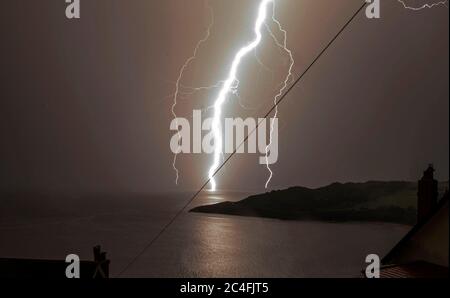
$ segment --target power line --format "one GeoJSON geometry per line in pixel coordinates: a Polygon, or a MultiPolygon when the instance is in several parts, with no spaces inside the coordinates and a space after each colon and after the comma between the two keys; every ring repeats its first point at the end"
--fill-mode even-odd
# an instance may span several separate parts
{"type": "Polygon", "coordinates": [[[263,120],[267,118],[284,100],[287,96],[294,88],[305,76],[309,71],[343,32],[363,9],[366,5],[365,1],[344,25],[315,58],[301,74],[292,84],[278,101],[266,114],[258,123],[254,129],[248,133],[244,140],[239,145],[217,169],[211,177],[207,179],[205,183],[201,187],[182,208],[171,219],[149,243],[145,246],[143,250],[132,259],[120,272],[117,276],[120,277],[123,273],[127,271],[129,267],[153,245],[159,238],[175,221],[206,187],[210,182],[210,181],[228,162],[247,141],[252,134],[256,131],[261,124],[263,120]]]}

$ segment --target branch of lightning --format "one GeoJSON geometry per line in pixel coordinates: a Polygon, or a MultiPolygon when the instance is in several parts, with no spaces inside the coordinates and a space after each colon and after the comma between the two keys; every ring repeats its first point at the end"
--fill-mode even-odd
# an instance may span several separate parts
{"type": "Polygon", "coordinates": [[[433,8],[439,6],[446,6],[447,8],[448,0],[435,2],[433,3],[426,3],[420,6],[415,7],[407,4],[405,0],[397,0],[398,2],[402,4],[405,9],[416,11],[420,11],[420,10],[433,8]]]}
{"type": "MultiPolygon", "coordinates": [[[[211,186],[212,191],[216,190],[217,184],[214,177],[220,164],[220,157],[223,156],[222,148],[223,144],[220,121],[222,113],[222,108],[229,94],[234,94],[239,99],[239,103],[245,108],[241,103],[238,91],[239,82],[237,75],[241,62],[249,53],[253,51],[257,62],[266,70],[271,71],[269,67],[265,66],[258,56],[256,50],[262,39],[262,31],[263,24],[278,47],[288,54],[290,63],[288,73],[279,90],[274,99],[275,109],[275,113],[270,122],[270,132],[269,143],[266,147],[266,166],[269,172],[269,176],[266,182],[265,187],[267,188],[273,176],[273,172],[270,167],[268,157],[273,139],[274,127],[275,120],[278,115],[278,101],[287,87],[290,81],[293,77],[292,70],[295,62],[292,53],[287,46],[287,33],[275,16],[275,0],[261,0],[258,9],[258,16],[254,27],[255,39],[237,52],[231,66],[227,79],[211,86],[197,87],[190,87],[184,86],[181,82],[186,69],[191,65],[197,57],[198,52],[202,45],[209,39],[214,21],[214,17],[212,7],[208,4],[211,14],[211,22],[207,29],[205,36],[197,43],[192,56],[187,59],[181,68],[175,84],[175,92],[173,96],[173,102],[171,110],[175,121],[177,122],[176,108],[179,98],[185,95],[191,95],[196,92],[204,90],[208,90],[221,87],[219,94],[214,103],[215,104],[207,109],[214,109],[214,114],[212,124],[212,128],[214,143],[214,155],[213,162],[208,172],[208,176],[211,186]],[[272,21],[283,35],[283,42],[279,41],[266,22],[269,4],[272,4],[272,21]]],[[[179,176],[179,171],[176,166],[177,156],[181,149],[181,135],[178,129],[178,149],[174,156],[172,165],[176,175],[175,183],[178,184],[179,176]]]]}
{"type": "Polygon", "coordinates": [[[178,184],[179,176],[179,171],[176,165],[178,154],[181,150],[181,142],[182,138],[180,133],[178,120],[176,112],[176,107],[178,103],[178,98],[180,94],[181,82],[183,75],[185,71],[196,58],[199,50],[204,43],[208,40],[211,33],[212,26],[214,25],[214,19],[212,7],[208,4],[209,9],[211,14],[211,22],[207,29],[206,34],[197,44],[195,48],[192,56],[188,58],[182,66],[179,73],[175,86],[175,92],[173,98],[173,103],[171,109],[172,114],[174,118],[177,129],[178,146],[177,151],[174,155],[172,165],[176,175],[175,183],[178,184]]]}

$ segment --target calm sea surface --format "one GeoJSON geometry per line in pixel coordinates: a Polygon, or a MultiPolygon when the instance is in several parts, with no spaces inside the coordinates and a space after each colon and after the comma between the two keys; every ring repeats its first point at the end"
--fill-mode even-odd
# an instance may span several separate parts
{"type": "MultiPolygon", "coordinates": [[[[382,256],[409,230],[409,226],[380,223],[332,223],[291,221],[191,213],[185,211],[175,222],[125,273],[123,277],[346,277],[359,276],[367,254],[375,253],[382,256]]],[[[2,206],[0,210],[0,257],[64,259],[67,254],[76,253],[83,259],[92,259],[92,246],[101,244],[111,262],[111,275],[116,276],[134,256],[139,253],[189,198],[190,194],[173,194],[169,195],[142,195],[87,197],[63,196],[45,197],[23,198],[2,198],[2,206]]],[[[228,200],[233,201],[245,198],[247,194],[231,193],[209,194],[205,192],[188,209],[198,205],[209,204],[228,200]]]]}

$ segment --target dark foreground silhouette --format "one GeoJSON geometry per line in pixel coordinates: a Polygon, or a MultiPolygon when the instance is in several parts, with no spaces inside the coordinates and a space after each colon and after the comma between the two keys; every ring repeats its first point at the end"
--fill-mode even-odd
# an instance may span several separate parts
{"type": "MultiPolygon", "coordinates": [[[[417,183],[407,182],[367,182],[365,183],[348,183],[344,184],[336,183],[317,189],[311,189],[303,187],[293,187],[288,189],[251,196],[238,202],[227,202],[211,205],[196,207],[190,211],[195,212],[271,218],[286,220],[314,220],[339,222],[350,221],[371,221],[399,223],[413,225],[416,221],[416,213],[417,183]]],[[[441,187],[445,188],[448,183],[443,183],[441,187]]]]}

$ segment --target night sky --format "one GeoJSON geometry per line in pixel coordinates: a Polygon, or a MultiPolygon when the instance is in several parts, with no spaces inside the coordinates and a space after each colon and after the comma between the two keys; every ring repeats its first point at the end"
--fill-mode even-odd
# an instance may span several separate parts
{"type": "MultiPolygon", "coordinates": [[[[169,130],[171,98],[180,67],[192,53],[197,41],[203,37],[210,21],[209,8],[204,0],[132,0],[81,0],[81,20],[67,20],[64,13],[66,4],[63,0],[5,1],[0,5],[0,191],[111,192],[163,192],[171,190],[192,190],[204,183],[212,156],[188,155],[179,157],[180,185],[176,187],[169,141],[174,133],[169,130]]],[[[428,163],[434,163],[439,180],[447,180],[449,175],[449,72],[448,7],[442,7],[415,12],[404,9],[396,0],[384,0],[380,20],[368,20],[363,12],[320,60],[280,107],[280,123],[279,158],[270,188],[277,189],[295,185],[315,187],[335,182],[378,180],[417,180],[428,163]]],[[[300,74],[361,4],[360,0],[278,0],[277,17],[288,32],[288,43],[296,61],[294,72],[300,74]]],[[[204,86],[214,84],[225,77],[233,55],[242,44],[251,39],[257,1],[227,0],[211,0],[215,18],[210,40],[200,49],[198,58],[185,74],[183,84],[189,86],[204,86]]],[[[257,55],[273,72],[268,71],[251,58],[242,65],[240,94],[250,110],[244,110],[231,98],[226,115],[262,117],[270,108],[275,90],[286,69],[286,57],[276,49],[266,35],[257,55]]],[[[219,188],[262,191],[268,174],[264,166],[258,164],[258,155],[237,155],[218,176],[219,188]]],[[[199,93],[183,100],[176,110],[180,116],[189,117],[194,109],[204,108],[211,104],[217,91],[199,93]]]]}

